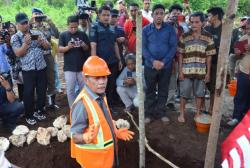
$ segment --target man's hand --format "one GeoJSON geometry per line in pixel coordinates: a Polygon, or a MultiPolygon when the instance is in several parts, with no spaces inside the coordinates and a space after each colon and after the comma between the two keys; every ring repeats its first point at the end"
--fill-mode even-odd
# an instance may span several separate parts
{"type": "Polygon", "coordinates": [[[160,61],[156,60],[154,61],[153,62],[153,68],[157,69],[155,70],[160,70],[164,67],[164,63],[160,61]]]}
{"type": "Polygon", "coordinates": [[[121,70],[122,70],[123,66],[122,62],[123,61],[119,60],[118,65],[118,69],[121,70]]]}
{"type": "Polygon", "coordinates": [[[211,82],[210,81],[210,74],[208,72],[205,76],[204,82],[207,83],[211,82]]]}
{"type": "Polygon", "coordinates": [[[84,49],[82,50],[88,50],[88,48],[89,48],[87,44],[82,41],[81,42],[80,46],[84,49]]]}
{"type": "Polygon", "coordinates": [[[93,124],[89,126],[88,131],[83,134],[83,139],[86,144],[92,143],[96,143],[95,140],[97,136],[100,126],[100,125],[98,122],[97,124],[93,124]]]}
{"type": "Polygon", "coordinates": [[[74,43],[70,42],[69,41],[67,46],[69,50],[70,49],[71,49],[75,47],[74,43]]]}
{"type": "Polygon", "coordinates": [[[0,75],[0,81],[1,85],[6,89],[4,90],[8,90],[12,88],[11,87],[8,81],[4,79],[4,77],[0,75]]]}
{"type": "Polygon", "coordinates": [[[134,78],[130,77],[127,78],[127,84],[128,82],[129,86],[135,85],[136,82],[134,78]]]}
{"type": "Polygon", "coordinates": [[[234,48],[234,52],[237,56],[241,55],[241,51],[237,48],[234,48]]]}
{"type": "Polygon", "coordinates": [[[126,38],[125,40],[125,37],[119,37],[118,39],[117,37],[117,42],[120,44],[125,42],[126,38]]]}
{"type": "Polygon", "coordinates": [[[184,75],[182,71],[180,72],[179,73],[179,80],[184,80],[184,75]]]}
{"type": "Polygon", "coordinates": [[[45,40],[39,35],[37,40],[40,45],[43,46],[44,46],[45,42],[45,40]]]}
{"type": "Polygon", "coordinates": [[[250,44],[246,44],[244,47],[247,52],[250,52],[250,44]]]}
{"type": "Polygon", "coordinates": [[[32,40],[31,39],[31,35],[30,34],[26,34],[24,37],[24,42],[26,45],[30,45],[30,44],[32,40]]]}
{"type": "Polygon", "coordinates": [[[128,130],[128,128],[119,128],[121,129],[116,129],[116,132],[115,133],[117,138],[125,141],[129,141],[133,139],[134,132],[128,130]]]}

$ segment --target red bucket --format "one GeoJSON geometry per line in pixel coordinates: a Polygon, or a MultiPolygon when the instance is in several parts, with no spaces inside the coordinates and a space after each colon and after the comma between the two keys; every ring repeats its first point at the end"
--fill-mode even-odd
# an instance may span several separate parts
{"type": "Polygon", "coordinates": [[[236,84],[229,84],[228,87],[229,95],[231,96],[235,96],[236,94],[237,87],[236,89],[236,84]]]}

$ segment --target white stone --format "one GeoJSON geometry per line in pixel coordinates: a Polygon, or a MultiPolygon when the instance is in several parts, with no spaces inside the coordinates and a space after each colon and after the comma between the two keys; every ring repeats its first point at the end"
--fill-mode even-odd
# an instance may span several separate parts
{"type": "Polygon", "coordinates": [[[28,145],[29,145],[35,141],[37,133],[37,132],[38,131],[33,130],[29,131],[29,132],[27,136],[27,140],[26,141],[28,145]]]}
{"type": "Polygon", "coordinates": [[[53,127],[48,127],[47,130],[51,135],[53,137],[57,136],[58,130],[57,128],[53,127]]]}
{"type": "Polygon", "coordinates": [[[41,127],[39,127],[37,131],[37,135],[36,139],[37,137],[37,142],[42,145],[46,145],[45,146],[49,144],[50,144],[50,140],[51,136],[50,132],[45,128],[41,127]]]}
{"type": "Polygon", "coordinates": [[[0,151],[4,151],[4,152],[8,150],[10,143],[8,139],[4,137],[0,137],[0,151]]]}
{"type": "Polygon", "coordinates": [[[14,146],[19,147],[23,147],[23,145],[26,141],[26,139],[25,135],[11,135],[9,138],[10,141],[14,146]]]}
{"type": "Polygon", "coordinates": [[[57,138],[59,142],[65,142],[67,140],[67,136],[64,134],[63,130],[59,130],[61,131],[58,131],[57,138]]]}
{"type": "Polygon", "coordinates": [[[121,128],[128,128],[129,130],[130,126],[130,124],[127,120],[121,119],[117,119],[119,120],[115,121],[116,126],[118,129],[121,128]]]}
{"type": "Polygon", "coordinates": [[[71,137],[70,130],[71,126],[69,125],[65,125],[62,129],[65,135],[69,138],[71,137]]]}
{"type": "Polygon", "coordinates": [[[12,134],[15,135],[24,135],[28,134],[29,130],[27,126],[23,125],[21,125],[17,126],[13,131],[12,134]]]}
{"type": "Polygon", "coordinates": [[[67,117],[64,115],[62,115],[55,119],[54,123],[53,121],[53,126],[59,129],[63,128],[64,124],[65,126],[67,122],[67,117]]]}

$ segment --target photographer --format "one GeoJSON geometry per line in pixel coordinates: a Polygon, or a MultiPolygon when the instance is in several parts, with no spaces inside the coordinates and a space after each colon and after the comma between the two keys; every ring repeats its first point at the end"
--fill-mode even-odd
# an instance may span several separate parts
{"type": "Polygon", "coordinates": [[[8,52],[6,53],[8,62],[10,66],[11,71],[11,75],[13,82],[17,84],[18,91],[18,95],[19,101],[23,101],[23,80],[21,70],[22,72],[20,58],[17,57],[14,52],[11,45],[10,44],[10,40],[11,36],[12,36],[17,32],[16,27],[13,23],[9,22],[9,24],[5,28],[7,31],[9,36],[6,40],[6,43],[8,48],[8,52]]]}
{"type": "Polygon", "coordinates": [[[44,59],[44,50],[50,49],[50,45],[44,36],[40,31],[36,30],[30,30],[29,25],[28,18],[25,13],[18,13],[15,17],[18,29],[17,33],[11,37],[11,44],[15,53],[17,57],[19,57],[21,62],[22,68],[22,72],[24,84],[24,94],[23,99],[24,103],[25,111],[26,122],[31,125],[36,124],[36,119],[41,120],[45,119],[44,113],[44,109],[46,98],[47,79],[46,76],[46,63],[44,59]],[[34,91],[36,90],[37,99],[35,108],[36,107],[38,111],[34,112],[34,91]]]}
{"type": "MultiPolygon", "coordinates": [[[[32,19],[33,21],[32,28],[38,30],[43,33],[47,40],[51,45],[51,37],[54,36],[55,38],[59,38],[59,32],[56,26],[55,25],[48,16],[45,16],[42,10],[38,8],[33,8],[32,11],[32,19]]],[[[44,50],[44,58],[46,62],[47,68],[47,88],[48,104],[48,108],[49,108],[54,110],[59,108],[58,105],[55,104],[56,92],[57,92],[55,84],[55,74],[54,70],[55,64],[55,60],[51,52],[51,48],[44,50]]]]}
{"type": "Polygon", "coordinates": [[[9,80],[4,77],[5,76],[0,75],[0,118],[4,119],[3,120],[3,126],[9,130],[11,131],[15,128],[16,124],[16,119],[24,112],[24,108],[23,104],[15,100],[17,99],[13,91],[10,83],[9,80]]]}
{"type": "Polygon", "coordinates": [[[75,93],[75,90],[77,84],[80,91],[84,85],[84,82],[83,77],[81,71],[84,63],[90,55],[89,50],[90,49],[89,40],[86,34],[78,29],[79,24],[77,16],[69,16],[67,21],[68,25],[68,30],[60,34],[59,43],[59,52],[64,53],[64,71],[66,86],[67,95],[69,107],[72,105],[78,93],[75,93]]]}

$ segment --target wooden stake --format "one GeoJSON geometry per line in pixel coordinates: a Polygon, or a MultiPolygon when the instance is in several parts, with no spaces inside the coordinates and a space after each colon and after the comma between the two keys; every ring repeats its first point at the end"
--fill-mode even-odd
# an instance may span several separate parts
{"type": "Polygon", "coordinates": [[[227,7],[226,17],[224,22],[222,26],[221,43],[220,41],[219,56],[217,66],[217,70],[216,87],[214,103],[213,110],[212,120],[209,134],[206,152],[206,155],[204,168],[213,168],[214,166],[215,157],[217,148],[217,144],[222,114],[221,109],[223,105],[223,98],[221,93],[225,87],[225,82],[226,72],[226,60],[228,57],[229,52],[233,27],[233,21],[235,17],[235,13],[237,9],[238,3],[239,0],[229,0],[228,9],[227,7]]]}
{"type": "Polygon", "coordinates": [[[145,132],[144,113],[144,99],[143,92],[142,73],[142,15],[140,11],[137,13],[136,20],[136,75],[137,89],[139,104],[139,135],[140,133],[139,140],[139,150],[140,156],[139,167],[141,168],[145,168],[145,132]]]}

